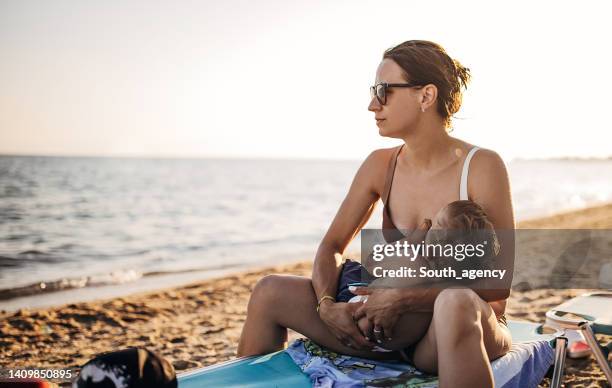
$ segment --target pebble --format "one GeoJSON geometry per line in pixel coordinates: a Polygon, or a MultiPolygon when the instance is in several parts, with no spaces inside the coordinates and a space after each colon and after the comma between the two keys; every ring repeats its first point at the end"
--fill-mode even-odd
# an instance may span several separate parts
{"type": "Polygon", "coordinates": [[[176,370],[183,370],[187,369],[194,368],[201,366],[202,364],[198,362],[189,360],[177,360],[172,362],[173,365],[176,370]]]}

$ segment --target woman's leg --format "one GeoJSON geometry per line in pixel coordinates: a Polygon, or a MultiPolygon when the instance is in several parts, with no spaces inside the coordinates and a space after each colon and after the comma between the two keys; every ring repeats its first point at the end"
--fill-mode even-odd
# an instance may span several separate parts
{"type": "Polygon", "coordinates": [[[432,321],[425,337],[417,344],[414,356],[414,362],[417,368],[432,373],[439,373],[441,388],[448,387],[494,387],[492,372],[490,366],[490,361],[504,355],[511,347],[511,336],[509,330],[498,322],[494,312],[488,303],[483,300],[473,291],[469,289],[446,289],[441,292],[434,303],[434,311],[432,321]]]}
{"type": "Polygon", "coordinates": [[[348,354],[363,353],[345,346],[336,339],[321,320],[316,311],[317,300],[309,278],[287,275],[267,275],[256,284],[249,301],[246,320],[242,332],[238,348],[238,356],[245,356],[263,354],[283,349],[287,340],[287,328],[290,328],[304,335],[318,343],[333,350],[348,354]]]}
{"type": "MultiPolygon", "coordinates": [[[[389,358],[388,354],[377,352],[356,350],[348,347],[339,342],[329,330],[316,311],[317,302],[310,278],[286,275],[269,275],[259,280],[253,291],[248,306],[247,317],[243,329],[238,349],[238,356],[254,355],[267,353],[283,349],[287,340],[287,328],[291,328],[319,344],[339,353],[369,358],[389,358]]],[[[395,335],[394,342],[413,343],[420,338],[428,326],[431,316],[420,314],[411,318],[407,317],[401,319],[402,330],[395,335]],[[417,337],[412,333],[421,330],[421,335],[417,337]]]]}

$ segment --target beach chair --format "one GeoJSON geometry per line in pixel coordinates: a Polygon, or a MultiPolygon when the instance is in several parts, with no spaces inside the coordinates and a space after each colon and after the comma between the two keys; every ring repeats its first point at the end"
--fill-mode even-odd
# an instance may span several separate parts
{"type": "MultiPolygon", "coordinates": [[[[178,374],[178,388],[228,387],[247,387],[251,388],[266,387],[288,387],[292,388],[311,387],[310,379],[296,364],[286,350],[261,356],[245,357],[206,367],[185,372],[178,374]]],[[[534,377],[524,375],[532,372],[534,362],[532,357],[536,347],[531,347],[532,344],[545,341],[554,348],[559,332],[545,332],[542,325],[528,322],[509,321],[508,325],[513,335],[513,351],[493,362],[492,367],[497,386],[503,386],[511,379],[518,381],[533,381],[534,377]]],[[[544,371],[538,371],[538,381],[555,361],[562,362],[558,350],[554,356],[550,355],[550,361],[545,367],[544,371]]],[[[556,365],[554,373],[560,373],[558,369],[563,370],[563,365],[556,365]]]]}
{"type": "Polygon", "coordinates": [[[550,310],[546,314],[546,323],[551,326],[567,330],[576,330],[581,332],[610,384],[612,385],[612,372],[607,359],[607,354],[604,354],[594,334],[601,334],[612,335],[612,299],[612,292],[608,291],[606,292],[597,292],[589,293],[573,298],[550,310]]]}

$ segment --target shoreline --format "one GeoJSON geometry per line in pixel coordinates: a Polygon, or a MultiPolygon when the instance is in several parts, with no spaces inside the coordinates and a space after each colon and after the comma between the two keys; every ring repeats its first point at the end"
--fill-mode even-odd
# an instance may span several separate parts
{"type": "MultiPolygon", "coordinates": [[[[136,280],[122,283],[70,288],[62,290],[21,296],[0,300],[0,314],[15,312],[21,309],[34,309],[51,308],[69,304],[88,302],[117,298],[149,293],[189,285],[195,283],[204,282],[244,272],[254,271],[273,266],[272,263],[239,265],[229,265],[225,267],[209,269],[196,269],[171,273],[164,273],[142,277],[136,280]]],[[[302,259],[292,259],[285,263],[289,265],[305,261],[302,259]]]]}
{"type": "MultiPolygon", "coordinates": [[[[74,368],[82,364],[100,352],[134,346],[146,347],[158,352],[173,364],[177,372],[218,363],[235,357],[237,343],[245,317],[248,298],[256,282],[266,274],[277,273],[311,276],[312,260],[241,271],[232,268],[230,274],[182,285],[108,299],[68,304],[61,306],[0,313],[0,367],[74,368]]],[[[513,290],[508,302],[507,315],[510,319],[543,322],[547,310],[573,296],[581,294],[584,290],[535,289],[526,291],[513,290]]],[[[523,229],[536,228],[564,229],[579,228],[612,228],[612,203],[520,222],[516,226],[523,229]]],[[[594,359],[566,360],[566,386],[604,383],[605,379],[594,359]]],[[[290,340],[299,336],[296,332],[290,332],[290,340]]]]}
{"type": "Polygon", "coordinates": [[[605,203],[594,206],[591,206],[580,209],[560,212],[555,214],[541,217],[531,218],[517,222],[517,229],[553,229],[557,228],[562,229],[607,229],[612,228],[612,203],[605,203]]]}

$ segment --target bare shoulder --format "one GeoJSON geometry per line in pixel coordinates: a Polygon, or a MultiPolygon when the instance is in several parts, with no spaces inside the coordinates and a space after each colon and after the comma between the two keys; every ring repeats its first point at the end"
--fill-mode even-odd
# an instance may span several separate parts
{"type": "Polygon", "coordinates": [[[492,150],[482,148],[477,151],[474,155],[470,163],[470,178],[476,180],[485,179],[489,180],[493,178],[507,178],[507,170],[504,162],[500,155],[492,150]]]}
{"type": "MultiPolygon", "coordinates": [[[[478,147],[478,151],[474,153],[469,166],[469,173],[470,179],[476,176],[505,173],[506,169],[503,160],[497,152],[489,149],[478,147]]],[[[452,138],[456,147],[466,153],[476,146],[457,138],[452,138]]]]}
{"type": "Polygon", "coordinates": [[[359,174],[363,174],[370,183],[373,191],[380,195],[383,190],[385,182],[387,170],[390,160],[398,147],[393,147],[389,148],[383,148],[372,151],[362,164],[359,174]]]}
{"type": "Polygon", "coordinates": [[[398,147],[393,147],[389,148],[385,148],[377,149],[371,152],[366,159],[364,163],[374,167],[386,166],[395,151],[398,147]]]}
{"type": "Polygon", "coordinates": [[[468,183],[468,196],[483,207],[496,227],[503,228],[511,228],[514,224],[513,212],[509,178],[508,174],[504,161],[496,152],[486,149],[482,149],[475,153],[471,162],[468,183]]]}
{"type": "Polygon", "coordinates": [[[386,171],[390,161],[397,148],[396,146],[391,148],[382,148],[372,151],[364,161],[361,165],[361,170],[365,170],[371,173],[376,174],[386,171]]]}

